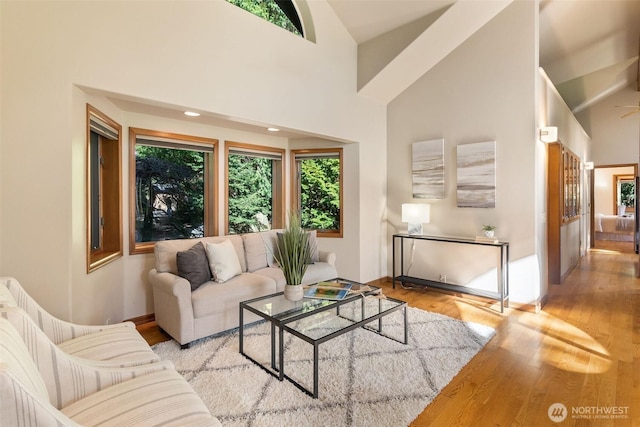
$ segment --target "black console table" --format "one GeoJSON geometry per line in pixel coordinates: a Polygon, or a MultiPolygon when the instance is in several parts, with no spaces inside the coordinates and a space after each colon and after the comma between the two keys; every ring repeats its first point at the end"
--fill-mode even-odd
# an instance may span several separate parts
{"type": "Polygon", "coordinates": [[[483,241],[470,238],[464,238],[422,235],[394,234],[392,246],[393,268],[393,287],[395,288],[396,281],[403,283],[410,283],[418,285],[452,291],[494,299],[500,301],[500,310],[502,314],[509,303],[509,243],[504,241],[494,242],[483,241]],[[500,251],[500,262],[498,266],[498,292],[493,292],[475,289],[463,286],[410,276],[404,274],[404,243],[406,239],[433,241],[459,244],[489,246],[494,247],[500,251]],[[400,244],[400,274],[396,276],[396,243],[398,240],[400,244]]]}

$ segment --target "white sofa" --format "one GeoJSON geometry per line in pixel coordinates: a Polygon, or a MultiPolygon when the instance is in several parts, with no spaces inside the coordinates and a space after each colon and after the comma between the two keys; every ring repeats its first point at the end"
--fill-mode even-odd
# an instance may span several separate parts
{"type": "MultiPolygon", "coordinates": [[[[283,273],[277,266],[273,256],[279,230],[271,230],[263,232],[182,240],[171,240],[156,242],[155,251],[156,267],[149,272],[149,280],[153,288],[155,318],[159,326],[183,346],[187,347],[194,340],[238,327],[239,323],[239,302],[282,291],[285,284],[283,273]],[[177,253],[188,250],[198,243],[220,243],[226,240],[231,241],[240,264],[240,273],[222,283],[211,280],[192,291],[190,282],[178,274],[177,253]]],[[[335,265],[336,255],[332,252],[314,250],[314,258],[308,267],[303,279],[303,284],[310,284],[338,277],[335,265]]],[[[315,233],[311,233],[310,241],[312,248],[316,246],[315,233]]]]}
{"type": "Polygon", "coordinates": [[[21,308],[7,306],[0,309],[0,419],[2,425],[20,427],[25,426],[78,426],[121,425],[146,427],[157,426],[193,427],[220,426],[219,420],[212,416],[200,398],[169,361],[121,368],[105,367],[102,363],[69,355],[53,344],[21,308]]]}
{"type": "Polygon", "coordinates": [[[137,331],[133,322],[126,322],[109,325],[80,325],[64,321],[53,316],[45,310],[26,292],[17,279],[10,277],[0,277],[0,307],[14,306],[19,307],[27,313],[43,333],[56,345],[63,351],[73,356],[104,362],[103,366],[119,367],[140,365],[157,362],[159,358],[151,349],[144,338],[137,331]]]}

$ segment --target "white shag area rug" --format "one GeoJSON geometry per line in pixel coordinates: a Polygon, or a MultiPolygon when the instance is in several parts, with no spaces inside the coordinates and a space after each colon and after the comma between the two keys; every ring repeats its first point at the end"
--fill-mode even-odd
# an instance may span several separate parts
{"type": "MultiPolygon", "coordinates": [[[[408,307],[409,344],[405,345],[361,328],[319,345],[319,399],[314,399],[300,390],[287,380],[279,381],[239,353],[238,330],[196,341],[189,349],[181,350],[176,341],[169,341],[154,345],[153,350],[164,360],[171,360],[200,396],[213,414],[226,426],[282,426],[289,425],[354,426],[405,426],[415,419],[448,383],[495,334],[495,330],[486,326],[457,320],[442,315],[408,307]]],[[[313,346],[285,332],[285,373],[312,390],[312,368],[313,346]]],[[[245,329],[245,352],[266,363],[270,360],[270,327],[264,321],[245,329]]],[[[400,310],[383,318],[383,333],[402,339],[403,322],[400,310]]]]}

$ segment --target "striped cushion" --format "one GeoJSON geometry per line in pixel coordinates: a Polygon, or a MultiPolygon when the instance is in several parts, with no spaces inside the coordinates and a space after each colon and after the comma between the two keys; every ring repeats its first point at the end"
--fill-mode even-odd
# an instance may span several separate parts
{"type": "Polygon", "coordinates": [[[0,318],[0,424],[4,426],[46,426],[51,425],[78,426],[69,419],[51,406],[45,385],[21,337],[18,333],[6,319],[0,318]]]}
{"type": "Polygon", "coordinates": [[[117,367],[138,365],[157,362],[159,358],[153,352],[131,322],[109,325],[92,326],[86,325],[79,325],[63,321],[52,316],[47,312],[24,290],[16,279],[9,277],[0,278],[0,306],[18,306],[25,310],[35,323],[49,338],[53,342],[66,352],[75,356],[95,360],[109,362],[100,365],[117,367]],[[15,303],[2,303],[3,299],[10,300],[15,303]]]}
{"type": "MultiPolygon", "coordinates": [[[[14,379],[20,382],[31,393],[40,398],[48,399],[48,393],[44,382],[31,358],[29,353],[20,335],[11,325],[6,319],[0,318],[0,366],[8,371],[12,372],[14,379]]],[[[1,399],[4,400],[4,394],[1,399]]]]}
{"type": "Polygon", "coordinates": [[[74,356],[97,361],[102,361],[101,365],[117,367],[133,366],[157,362],[159,358],[151,349],[147,343],[135,329],[129,328],[112,328],[82,336],[58,344],[58,347],[65,352],[74,356]]]}
{"type": "MultiPolygon", "coordinates": [[[[126,372],[119,369],[95,369],[89,374],[90,366],[81,366],[51,343],[49,350],[38,347],[54,366],[53,373],[46,376],[53,383],[46,385],[21,335],[6,318],[0,316],[0,424],[8,426],[63,426],[72,427],[101,425],[106,426],[220,426],[219,421],[211,415],[201,400],[185,380],[173,368],[170,362],[157,363],[149,366],[154,369],[164,368],[153,372],[146,372],[140,368],[126,379],[126,372]],[[48,386],[64,396],[66,388],[78,391],[84,387],[87,397],[68,405],[60,412],[50,404],[47,390],[48,386]],[[106,379],[109,375],[125,381],[110,384],[106,379]],[[99,382],[97,390],[91,391],[89,386],[92,381],[99,382]],[[72,369],[64,369],[68,363],[72,369]]],[[[26,335],[27,341],[33,344],[44,334],[32,325],[31,334],[26,335]]],[[[2,311],[3,316],[17,318],[11,314],[20,313],[18,308],[2,311]]],[[[28,323],[32,323],[29,317],[23,317],[28,323]]]]}
{"type": "Polygon", "coordinates": [[[73,324],[56,318],[50,314],[43,308],[26,292],[15,278],[7,277],[0,278],[0,283],[4,284],[12,295],[17,305],[27,312],[41,330],[56,344],[81,336],[91,333],[98,332],[105,329],[127,327],[135,329],[133,323],[129,322],[111,325],[101,325],[97,326],[73,324]]]}
{"type": "Polygon", "coordinates": [[[0,283],[0,305],[5,306],[16,306],[17,304],[11,293],[5,285],[1,282],[0,283]]]}
{"type": "Polygon", "coordinates": [[[193,425],[204,426],[220,426],[219,421],[210,415],[208,410],[200,398],[183,378],[176,371],[168,370],[139,377],[108,388],[87,397],[62,409],[62,412],[74,421],[86,427],[111,425],[126,426],[143,426],[147,427],[160,426],[169,427],[173,426],[184,427],[193,425]]]}
{"type": "Polygon", "coordinates": [[[17,307],[0,308],[0,316],[8,319],[21,336],[47,388],[50,404],[59,409],[98,391],[135,377],[165,369],[173,369],[171,362],[162,362],[146,365],[123,368],[106,368],[99,365],[100,362],[94,362],[69,355],[53,344],[24,311],[17,307]]]}

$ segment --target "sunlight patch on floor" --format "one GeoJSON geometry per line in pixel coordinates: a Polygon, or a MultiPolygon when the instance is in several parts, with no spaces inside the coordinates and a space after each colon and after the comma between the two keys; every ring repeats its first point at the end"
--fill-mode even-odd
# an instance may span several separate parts
{"type": "Polygon", "coordinates": [[[544,311],[537,313],[519,311],[514,309],[506,309],[505,314],[499,314],[499,303],[493,307],[468,299],[455,302],[461,320],[480,323],[497,329],[501,337],[493,337],[501,340],[500,347],[512,353],[529,357],[532,365],[545,364],[570,372],[594,374],[606,372],[610,369],[612,364],[610,352],[596,339],[587,332],[544,311]]]}
{"type": "Polygon", "coordinates": [[[620,254],[621,252],[616,250],[606,249],[593,248],[589,250],[592,252],[602,253],[611,254],[620,254]]]}
{"type": "Polygon", "coordinates": [[[573,325],[548,314],[543,312],[533,316],[522,316],[518,319],[518,323],[527,329],[527,333],[539,335],[542,341],[535,357],[548,364],[560,369],[572,372],[595,374],[608,371],[612,365],[610,353],[599,341],[581,329],[573,325]]]}

